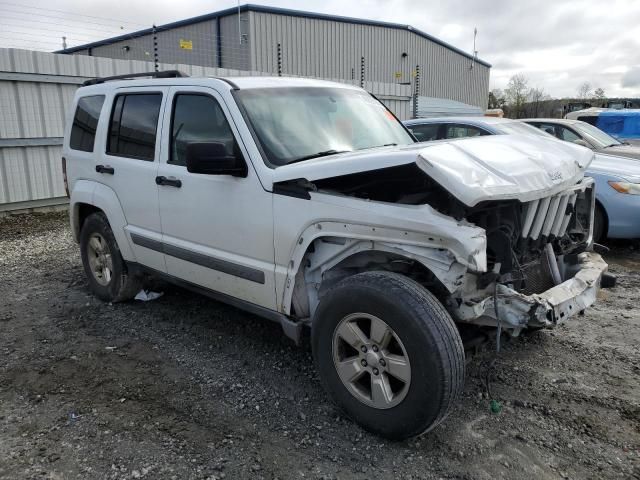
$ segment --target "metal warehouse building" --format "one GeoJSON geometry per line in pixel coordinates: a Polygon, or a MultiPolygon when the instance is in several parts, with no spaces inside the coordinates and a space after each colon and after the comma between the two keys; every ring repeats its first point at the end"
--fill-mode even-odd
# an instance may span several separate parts
{"type": "Polygon", "coordinates": [[[287,75],[309,76],[322,78],[411,84],[420,96],[444,98],[486,108],[489,85],[490,65],[465,52],[411,26],[254,5],[245,5],[79,46],[65,49],[61,53],[147,61],[155,59],[159,62],[196,65],[287,75]]]}

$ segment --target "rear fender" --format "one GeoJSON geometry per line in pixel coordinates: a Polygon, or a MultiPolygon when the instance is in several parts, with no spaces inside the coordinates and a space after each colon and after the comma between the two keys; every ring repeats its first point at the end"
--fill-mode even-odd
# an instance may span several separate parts
{"type": "Polygon", "coordinates": [[[127,221],[124,212],[116,194],[110,187],[99,183],[84,180],[80,180],[75,183],[70,203],[74,206],[71,210],[71,222],[74,233],[74,237],[78,242],[79,228],[79,205],[83,203],[94,206],[103,211],[107,218],[116,240],[122,256],[126,261],[135,262],[136,258],[133,249],[125,232],[125,228],[127,221]]]}

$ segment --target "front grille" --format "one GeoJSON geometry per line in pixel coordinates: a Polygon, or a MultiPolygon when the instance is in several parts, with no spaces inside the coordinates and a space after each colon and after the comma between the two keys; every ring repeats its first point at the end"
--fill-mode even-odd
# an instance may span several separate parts
{"type": "Polygon", "coordinates": [[[545,238],[555,238],[562,237],[566,232],[569,225],[576,212],[576,201],[585,197],[584,192],[593,188],[593,182],[585,181],[580,184],[572,188],[555,195],[528,202],[524,206],[524,214],[522,230],[522,238],[527,239],[536,240],[541,236],[545,238]]]}

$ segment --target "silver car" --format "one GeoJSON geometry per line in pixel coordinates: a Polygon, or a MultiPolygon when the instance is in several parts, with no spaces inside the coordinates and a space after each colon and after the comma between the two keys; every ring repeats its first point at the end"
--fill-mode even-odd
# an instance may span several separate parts
{"type": "Polygon", "coordinates": [[[598,128],[590,124],[579,120],[565,119],[558,119],[538,118],[536,119],[525,119],[523,121],[544,131],[560,139],[581,145],[591,149],[597,152],[612,155],[628,157],[636,159],[640,159],[640,146],[630,144],[625,142],[621,142],[598,128]]]}

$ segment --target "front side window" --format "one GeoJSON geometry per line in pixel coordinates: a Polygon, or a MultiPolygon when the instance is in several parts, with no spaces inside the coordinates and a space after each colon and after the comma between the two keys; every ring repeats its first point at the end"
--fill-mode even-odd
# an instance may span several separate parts
{"type": "Polygon", "coordinates": [[[565,141],[572,142],[573,142],[582,138],[570,129],[563,126],[558,126],[559,132],[559,138],[565,141]]]}
{"type": "Polygon", "coordinates": [[[119,95],[115,98],[109,131],[107,154],[143,160],[153,161],[155,156],[156,135],[162,96],[160,93],[141,94],[136,93],[119,95]]]}
{"type": "Polygon", "coordinates": [[[79,98],[71,130],[70,139],[70,149],[88,152],[93,152],[98,121],[103,104],[105,99],[105,95],[96,95],[79,98]]]}
{"type": "Polygon", "coordinates": [[[555,126],[556,125],[544,123],[539,123],[541,124],[532,124],[544,132],[555,137],[557,137],[555,126]]]}
{"type": "Polygon", "coordinates": [[[223,144],[228,155],[233,156],[237,155],[238,149],[234,136],[222,109],[217,101],[208,95],[194,94],[177,94],[174,99],[170,153],[168,162],[177,165],[186,165],[186,152],[188,143],[219,143],[223,144]]]}
{"type": "Polygon", "coordinates": [[[438,139],[438,131],[440,127],[440,124],[424,124],[420,125],[417,124],[408,126],[408,127],[419,142],[432,141],[438,139]]]}
{"type": "Polygon", "coordinates": [[[378,101],[365,92],[347,88],[317,87],[279,87],[277,88],[242,89],[234,93],[241,107],[259,145],[264,153],[267,165],[273,168],[287,164],[342,152],[360,150],[390,145],[407,145],[416,143],[399,121],[378,101]]]}

